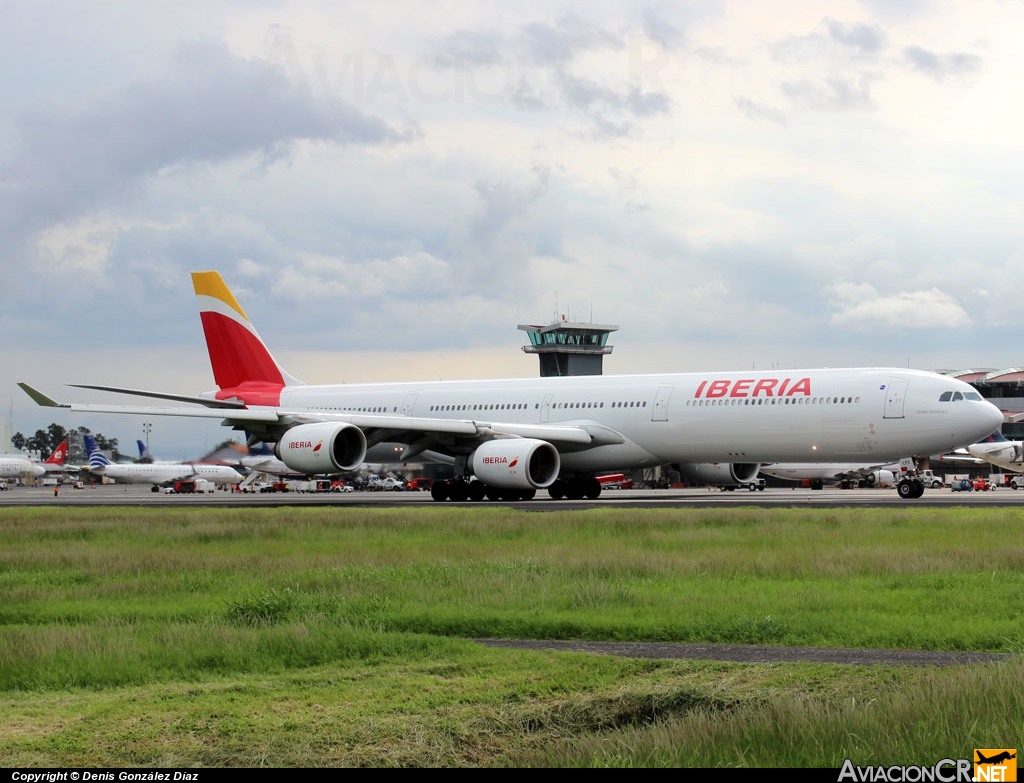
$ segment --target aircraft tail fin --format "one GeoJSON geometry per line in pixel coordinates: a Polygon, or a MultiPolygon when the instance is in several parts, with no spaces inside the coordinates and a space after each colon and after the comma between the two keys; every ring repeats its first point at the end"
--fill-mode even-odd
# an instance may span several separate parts
{"type": "Polygon", "coordinates": [[[1008,442],[1008,439],[1004,437],[999,429],[979,442],[983,443],[999,443],[1008,442]]]}
{"type": "Polygon", "coordinates": [[[219,388],[217,397],[222,399],[237,397],[248,404],[277,405],[282,388],[287,386],[303,384],[280,367],[218,272],[214,271],[192,272],[194,289],[199,303],[201,319],[214,378],[219,388]]]}
{"type": "Polygon", "coordinates": [[[152,457],[146,444],[141,440],[137,440],[137,445],[139,453],[139,460],[147,459],[152,460],[152,457]]]}
{"type": "Polygon", "coordinates": [[[44,462],[44,464],[62,466],[66,463],[69,444],[67,440],[64,440],[56,447],[48,458],[44,462]]]}
{"type": "Polygon", "coordinates": [[[102,454],[94,438],[87,434],[83,436],[88,460],[89,467],[93,469],[100,468],[113,464],[109,459],[102,454]]]}

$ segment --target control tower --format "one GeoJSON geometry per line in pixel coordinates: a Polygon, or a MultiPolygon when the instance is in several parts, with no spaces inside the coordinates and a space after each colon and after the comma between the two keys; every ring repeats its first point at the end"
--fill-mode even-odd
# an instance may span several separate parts
{"type": "Polygon", "coordinates": [[[562,376],[602,375],[603,356],[611,353],[613,349],[607,342],[610,333],[617,330],[619,326],[584,322],[570,321],[563,315],[560,319],[546,325],[519,324],[517,328],[528,333],[531,344],[522,348],[523,352],[538,354],[541,377],[562,376]]]}

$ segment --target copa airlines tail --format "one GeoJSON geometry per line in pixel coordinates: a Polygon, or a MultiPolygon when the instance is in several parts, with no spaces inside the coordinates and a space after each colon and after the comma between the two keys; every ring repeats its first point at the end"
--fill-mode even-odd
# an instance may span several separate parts
{"type": "MultiPolygon", "coordinates": [[[[764,462],[889,462],[910,455],[942,453],[977,441],[1000,426],[1003,414],[967,383],[938,373],[897,368],[862,368],[585,376],[347,385],[302,384],[280,367],[217,271],[192,273],[216,389],[196,396],[93,385],[77,386],[191,404],[168,407],[59,403],[25,383],[18,384],[40,405],[66,407],[74,411],[219,418],[225,426],[253,433],[249,439],[276,443],[275,455],[291,469],[303,474],[325,474],[354,469],[380,444],[401,444],[400,462],[428,453],[454,462],[456,479],[432,482],[435,500],[529,499],[541,488],[555,498],[597,497],[601,489],[596,474],[672,464],[682,471],[706,464],[725,476],[754,475],[764,462]]],[[[920,497],[924,483],[908,478],[897,485],[901,497],[920,497]]]]}

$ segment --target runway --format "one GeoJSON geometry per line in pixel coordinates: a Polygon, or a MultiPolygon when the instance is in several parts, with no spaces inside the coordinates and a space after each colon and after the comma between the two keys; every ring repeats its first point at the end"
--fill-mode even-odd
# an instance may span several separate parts
{"type": "MultiPolygon", "coordinates": [[[[769,487],[762,491],[723,491],[705,488],[607,490],[596,500],[554,500],[541,490],[533,500],[509,502],[499,501],[466,502],[453,504],[468,507],[483,505],[506,505],[538,512],[599,507],[645,508],[754,506],[759,507],[876,507],[889,506],[911,508],[936,507],[1024,507],[1024,491],[1001,488],[984,492],[954,492],[948,488],[930,489],[920,499],[901,499],[895,489],[835,489],[811,490],[800,487],[769,487]]],[[[0,506],[71,506],[232,507],[335,506],[342,507],[437,507],[429,493],[416,491],[331,493],[262,493],[248,494],[224,491],[196,494],[171,495],[151,491],[148,485],[102,485],[76,489],[63,485],[55,498],[52,487],[15,487],[0,493],[0,506]]]]}

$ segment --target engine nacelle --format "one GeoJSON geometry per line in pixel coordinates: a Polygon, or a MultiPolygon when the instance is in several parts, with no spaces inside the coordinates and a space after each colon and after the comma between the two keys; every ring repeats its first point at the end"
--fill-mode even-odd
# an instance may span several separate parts
{"type": "Polygon", "coordinates": [[[503,438],[489,441],[478,447],[472,454],[470,466],[475,477],[487,485],[503,489],[537,489],[549,487],[559,475],[560,459],[557,449],[546,441],[526,438],[503,438]]]}
{"type": "Polygon", "coordinates": [[[289,429],[279,441],[275,449],[276,456],[291,469],[305,474],[324,474],[355,469],[364,462],[367,448],[366,438],[362,430],[352,424],[325,422],[295,426],[289,429]]]}
{"type": "Polygon", "coordinates": [[[757,477],[761,467],[760,463],[680,463],[678,466],[681,477],[691,483],[717,485],[727,485],[746,484],[751,482],[757,477]]]}

